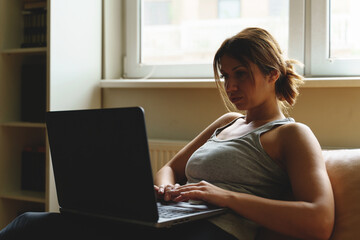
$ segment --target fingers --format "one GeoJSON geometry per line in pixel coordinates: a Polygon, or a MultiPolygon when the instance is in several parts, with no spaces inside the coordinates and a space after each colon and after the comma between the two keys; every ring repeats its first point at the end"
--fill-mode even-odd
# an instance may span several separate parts
{"type": "Polygon", "coordinates": [[[169,184],[165,186],[163,185],[158,186],[154,185],[155,193],[156,191],[158,199],[162,199],[166,201],[171,201],[173,198],[173,194],[171,192],[181,186],[178,184],[173,185],[169,184]]]}
{"type": "Polygon", "coordinates": [[[173,185],[169,184],[165,186],[164,185],[156,186],[155,184],[154,188],[157,194],[158,199],[161,199],[165,201],[174,201],[178,202],[183,201],[187,201],[191,199],[194,200],[204,200],[209,185],[206,181],[201,181],[201,182],[190,184],[185,185],[181,186],[178,184],[173,185]]]}
{"type": "Polygon", "coordinates": [[[204,200],[207,190],[207,183],[203,181],[202,182],[191,184],[184,185],[172,190],[170,193],[172,194],[173,201],[180,202],[180,201],[197,200],[204,200]]]}
{"type": "Polygon", "coordinates": [[[195,190],[206,191],[206,190],[208,183],[204,181],[201,181],[201,182],[189,184],[181,186],[178,187],[171,190],[171,192],[175,194],[177,193],[190,191],[195,190]]]}
{"type": "Polygon", "coordinates": [[[176,187],[172,185],[167,185],[164,189],[164,194],[163,199],[166,201],[171,201],[172,199],[172,197],[170,191],[171,191],[176,187]]]}
{"type": "Polygon", "coordinates": [[[183,202],[191,200],[202,200],[203,198],[204,192],[199,190],[192,190],[188,191],[184,191],[179,193],[173,200],[173,201],[178,202],[183,202]]]}

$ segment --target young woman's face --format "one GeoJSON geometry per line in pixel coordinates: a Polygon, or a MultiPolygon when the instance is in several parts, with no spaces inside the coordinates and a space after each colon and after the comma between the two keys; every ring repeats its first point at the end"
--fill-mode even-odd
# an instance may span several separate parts
{"type": "Polygon", "coordinates": [[[250,69],[248,69],[238,60],[227,55],[225,55],[220,59],[221,67],[220,71],[224,80],[226,92],[230,101],[236,106],[238,110],[249,110],[253,108],[257,107],[269,100],[269,97],[275,97],[275,83],[272,84],[270,80],[270,75],[264,75],[256,64],[249,62],[250,69]],[[250,71],[252,72],[253,78],[252,79],[250,71]]]}

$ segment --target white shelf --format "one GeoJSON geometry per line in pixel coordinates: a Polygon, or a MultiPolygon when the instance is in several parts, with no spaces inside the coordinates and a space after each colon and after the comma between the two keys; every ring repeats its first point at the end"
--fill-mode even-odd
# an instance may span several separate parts
{"type": "Polygon", "coordinates": [[[100,81],[101,88],[216,88],[215,80],[209,79],[146,79],[142,80],[136,79],[105,79],[100,81]]]}
{"type": "Polygon", "coordinates": [[[38,203],[45,203],[46,199],[45,198],[45,193],[43,192],[36,192],[32,191],[18,190],[19,191],[14,191],[6,193],[1,194],[0,197],[0,198],[5,199],[22,201],[38,203]]]}
{"type": "Polygon", "coordinates": [[[6,122],[1,124],[1,126],[6,127],[16,127],[33,128],[46,128],[46,124],[44,123],[38,123],[28,122],[24,122],[18,121],[20,122],[6,122]]]}
{"type": "MultiPolygon", "coordinates": [[[[100,87],[103,88],[216,88],[215,79],[145,79],[141,80],[137,79],[105,79],[100,81],[100,87]]],[[[360,87],[360,77],[323,77],[321,78],[305,78],[305,84],[300,87],[302,88],[326,88],[355,87],[360,87]]]]}
{"type": "Polygon", "coordinates": [[[25,54],[30,53],[28,54],[41,53],[46,53],[47,49],[47,47],[38,47],[36,48],[20,48],[8,49],[4,49],[2,50],[2,54],[25,54]]]}

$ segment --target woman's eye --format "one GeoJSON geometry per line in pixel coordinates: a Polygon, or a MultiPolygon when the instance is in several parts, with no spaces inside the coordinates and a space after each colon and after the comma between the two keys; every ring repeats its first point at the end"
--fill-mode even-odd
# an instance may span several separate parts
{"type": "Polygon", "coordinates": [[[241,78],[245,76],[246,74],[246,72],[242,71],[237,71],[235,74],[235,75],[237,78],[241,78]]]}
{"type": "Polygon", "coordinates": [[[222,79],[224,80],[228,77],[226,75],[222,74],[220,75],[220,79],[222,79]]]}

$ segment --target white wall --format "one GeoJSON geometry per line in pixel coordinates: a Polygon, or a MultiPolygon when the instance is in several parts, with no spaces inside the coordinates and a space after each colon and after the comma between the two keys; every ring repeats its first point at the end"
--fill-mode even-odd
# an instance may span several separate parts
{"type": "MultiPolygon", "coordinates": [[[[149,138],[154,138],[178,140],[190,140],[211,122],[225,112],[222,102],[216,89],[135,89],[105,89],[103,97],[103,107],[118,107],[139,105],[145,108],[147,127],[149,138]]],[[[290,113],[295,120],[307,124],[313,131],[323,146],[340,147],[360,147],[360,88],[302,88],[300,96],[297,103],[290,113]]]]}
{"type": "MultiPolygon", "coordinates": [[[[102,73],[102,0],[79,0],[75,1],[69,0],[62,0],[60,1],[49,1],[49,30],[49,63],[48,110],[52,111],[95,108],[101,108],[101,90],[99,84],[102,73]]],[[[51,161],[49,161],[48,184],[48,198],[49,205],[47,210],[52,211],[58,211],[58,206],[54,179],[51,161]]]]}
{"type": "Polygon", "coordinates": [[[135,106],[142,106],[145,110],[147,129],[149,138],[154,138],[180,140],[190,140],[195,136],[209,124],[223,113],[225,113],[225,109],[222,104],[220,97],[216,89],[105,89],[103,99],[103,107],[110,107],[135,106]]]}

